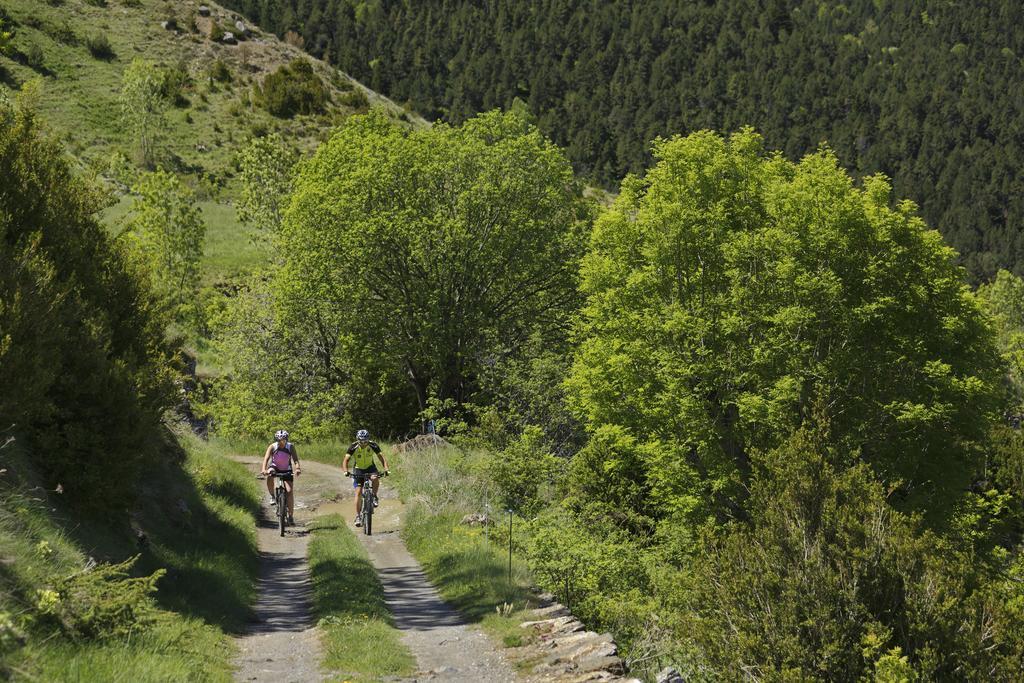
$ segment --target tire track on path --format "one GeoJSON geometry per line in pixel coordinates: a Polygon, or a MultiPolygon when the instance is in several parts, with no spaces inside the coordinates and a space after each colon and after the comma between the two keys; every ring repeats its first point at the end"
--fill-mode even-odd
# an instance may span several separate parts
{"type": "MultiPolygon", "coordinates": [[[[266,504],[267,495],[264,488],[260,489],[264,503],[258,523],[257,538],[261,564],[253,620],[247,633],[237,639],[239,654],[236,660],[235,680],[240,682],[265,681],[303,683],[318,683],[331,677],[319,667],[322,656],[317,628],[313,622],[311,597],[312,591],[307,554],[309,533],[306,527],[317,507],[329,495],[338,493],[337,487],[303,462],[303,473],[297,477],[295,511],[296,526],[287,528],[285,536],[280,536],[273,508],[266,504]]],[[[246,464],[255,475],[259,470],[260,458],[249,456],[235,456],[234,460],[246,464]]]]}

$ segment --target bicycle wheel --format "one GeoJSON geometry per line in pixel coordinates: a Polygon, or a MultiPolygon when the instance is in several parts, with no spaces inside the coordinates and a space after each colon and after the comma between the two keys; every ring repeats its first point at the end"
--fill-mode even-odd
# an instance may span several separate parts
{"type": "Polygon", "coordinates": [[[283,486],[277,489],[277,508],[279,520],[280,535],[284,537],[287,518],[287,494],[283,486]]]}
{"type": "Polygon", "coordinates": [[[365,535],[372,535],[373,498],[372,488],[365,486],[362,501],[363,529],[365,535]]]}

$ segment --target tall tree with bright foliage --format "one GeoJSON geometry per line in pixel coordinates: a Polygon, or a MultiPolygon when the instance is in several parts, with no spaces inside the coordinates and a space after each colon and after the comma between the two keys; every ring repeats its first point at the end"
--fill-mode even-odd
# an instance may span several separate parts
{"type": "Polygon", "coordinates": [[[997,407],[1000,360],[991,334],[950,248],[918,218],[912,202],[893,203],[887,181],[869,177],[859,189],[826,149],[795,163],[765,151],[760,136],[746,130],[726,139],[709,131],[655,142],[656,164],[644,178],[627,178],[613,207],[598,220],[583,267],[583,289],[588,298],[579,330],[581,343],[570,381],[576,408],[592,432],[591,444],[579,460],[582,490],[601,500],[631,480],[651,487],[643,515],[695,525],[706,519],[744,519],[754,455],[776,448],[819,405],[829,417],[835,442],[858,452],[907,504],[947,509],[978,470],[986,420],[997,407]]]}
{"type": "Polygon", "coordinates": [[[563,324],[567,305],[574,299],[577,267],[589,214],[565,155],[519,115],[495,112],[482,115],[456,128],[441,123],[427,130],[409,131],[376,112],[351,118],[300,170],[280,241],[287,263],[278,271],[280,300],[293,321],[313,319],[312,334],[324,336],[322,348],[337,348],[340,337],[406,377],[421,410],[432,395],[442,400],[465,401],[472,392],[474,378],[494,347],[521,342],[533,331],[563,324]]]}

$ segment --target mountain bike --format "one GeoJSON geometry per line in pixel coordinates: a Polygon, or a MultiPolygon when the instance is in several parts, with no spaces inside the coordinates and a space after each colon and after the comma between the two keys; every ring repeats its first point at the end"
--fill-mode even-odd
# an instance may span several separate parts
{"type": "MultiPolygon", "coordinates": [[[[277,508],[277,514],[281,536],[285,536],[285,529],[288,522],[288,511],[287,507],[288,495],[285,482],[292,482],[294,476],[292,472],[275,474],[275,504],[277,508]]],[[[257,475],[257,479],[265,479],[266,475],[257,475]]]]}
{"type": "MultiPolygon", "coordinates": [[[[359,516],[364,534],[368,535],[372,535],[372,523],[373,513],[376,506],[377,496],[374,492],[373,489],[371,476],[367,475],[360,486],[362,490],[359,516]]],[[[378,473],[378,477],[386,476],[389,472],[386,471],[378,473]]]]}

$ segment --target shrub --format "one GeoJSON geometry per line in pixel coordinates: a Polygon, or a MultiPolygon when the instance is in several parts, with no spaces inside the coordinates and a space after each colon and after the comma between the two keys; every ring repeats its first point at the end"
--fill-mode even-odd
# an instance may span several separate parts
{"type": "Polygon", "coordinates": [[[51,27],[48,34],[56,40],[67,45],[77,45],[79,41],[69,21],[65,19],[60,25],[51,27]]]}
{"type": "Polygon", "coordinates": [[[361,89],[356,88],[341,94],[338,99],[339,104],[356,109],[366,109],[370,106],[367,96],[361,89]]]}
{"type": "Polygon", "coordinates": [[[33,69],[38,71],[45,68],[45,55],[43,49],[36,43],[31,43],[25,51],[25,57],[27,65],[33,69]]]}
{"type": "Polygon", "coordinates": [[[104,564],[60,580],[53,588],[38,591],[35,608],[41,620],[55,622],[65,634],[76,639],[95,639],[123,636],[151,621],[156,612],[151,596],[156,590],[156,583],[165,573],[165,569],[159,569],[149,576],[134,578],[130,576],[130,570],[137,560],[137,556],[116,565],[104,564]]]}
{"type": "Polygon", "coordinates": [[[103,34],[96,34],[86,38],[85,43],[88,50],[94,58],[108,61],[113,59],[116,55],[108,38],[103,34]]]}
{"type": "Polygon", "coordinates": [[[914,680],[912,675],[878,678],[884,673],[917,673],[921,680],[1010,680],[1016,678],[1013,658],[1019,654],[1018,629],[977,587],[982,576],[971,564],[970,551],[922,529],[917,519],[897,511],[887,502],[885,488],[853,453],[827,448],[822,430],[803,429],[756,465],[760,473],[752,487],[751,520],[706,543],[703,555],[694,562],[675,609],[681,643],[688,651],[694,674],[743,670],[790,672],[794,681],[816,676],[828,680],[914,680]]]}
{"type": "Polygon", "coordinates": [[[232,73],[230,68],[224,60],[219,58],[211,64],[209,71],[210,78],[218,82],[227,83],[232,80],[232,73]]]}
{"type": "Polygon", "coordinates": [[[503,451],[492,455],[488,463],[488,473],[491,481],[496,485],[502,508],[511,509],[524,516],[532,516],[554,497],[550,492],[560,468],[560,461],[548,452],[541,428],[528,426],[517,441],[503,451]]]}
{"type": "Polygon", "coordinates": [[[86,0],[86,3],[93,6],[101,8],[107,7],[107,0],[86,0]]]}
{"type": "Polygon", "coordinates": [[[261,90],[261,94],[264,105],[271,114],[283,118],[290,118],[297,114],[313,114],[322,112],[327,102],[327,92],[321,79],[315,72],[312,65],[308,60],[299,58],[281,67],[266,77],[261,90]]]}
{"type": "Polygon", "coordinates": [[[193,83],[186,62],[182,60],[177,63],[164,69],[161,84],[160,91],[163,97],[178,107],[188,106],[189,101],[183,92],[193,83]]]}
{"type": "Polygon", "coordinates": [[[223,38],[225,31],[216,20],[211,22],[211,28],[209,37],[211,41],[220,42],[223,38]]]}

